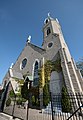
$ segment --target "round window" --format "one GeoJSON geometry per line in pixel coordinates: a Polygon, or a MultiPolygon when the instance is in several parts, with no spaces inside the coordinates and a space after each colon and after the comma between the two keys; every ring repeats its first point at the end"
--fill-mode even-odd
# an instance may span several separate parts
{"type": "Polygon", "coordinates": [[[48,48],[51,48],[53,44],[51,41],[48,45],[48,48]]]}
{"type": "Polygon", "coordinates": [[[27,63],[27,59],[26,58],[24,59],[23,60],[21,64],[21,69],[25,68],[25,67],[27,63]]]}

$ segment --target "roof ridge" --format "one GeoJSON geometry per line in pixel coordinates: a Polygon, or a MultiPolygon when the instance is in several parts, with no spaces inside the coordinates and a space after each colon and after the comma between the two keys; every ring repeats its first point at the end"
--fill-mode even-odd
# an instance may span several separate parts
{"type": "Polygon", "coordinates": [[[27,44],[30,45],[31,45],[40,49],[44,51],[46,51],[46,50],[34,44],[30,43],[27,44]]]}

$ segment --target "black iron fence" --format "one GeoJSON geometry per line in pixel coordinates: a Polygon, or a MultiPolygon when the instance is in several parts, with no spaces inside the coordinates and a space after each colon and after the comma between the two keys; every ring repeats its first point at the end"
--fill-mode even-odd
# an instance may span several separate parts
{"type": "Polygon", "coordinates": [[[60,95],[53,95],[52,98],[53,112],[53,119],[51,120],[83,120],[83,95],[78,93],[79,94],[73,94],[65,95],[64,97],[60,95]]]}
{"type": "MultiPolygon", "coordinates": [[[[27,101],[22,98],[15,96],[14,96],[11,98],[7,96],[5,103],[3,112],[5,112],[5,113],[17,118],[20,118],[22,120],[83,120],[83,95],[78,93],[79,94],[72,94],[61,96],[63,95],[57,94],[59,95],[53,95],[51,92],[50,95],[49,99],[48,104],[43,106],[41,110],[40,108],[37,104],[33,104],[30,100],[30,104],[27,102],[29,101],[27,101]]],[[[40,96],[39,101],[40,103],[40,99],[44,96],[40,96]]],[[[42,102],[44,101],[43,99],[42,102]]]]}
{"type": "Polygon", "coordinates": [[[25,103],[22,99],[21,97],[21,99],[15,96],[15,97],[12,98],[8,97],[7,98],[5,102],[4,108],[3,112],[9,115],[13,116],[13,118],[19,118],[23,120],[26,120],[26,105],[23,104],[25,103]]]}

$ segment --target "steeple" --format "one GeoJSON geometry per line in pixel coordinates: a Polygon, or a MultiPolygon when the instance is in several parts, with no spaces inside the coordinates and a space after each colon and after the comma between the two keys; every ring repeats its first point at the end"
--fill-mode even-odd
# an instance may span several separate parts
{"type": "Polygon", "coordinates": [[[63,34],[61,28],[61,27],[57,18],[55,19],[50,16],[50,14],[47,15],[49,16],[45,19],[43,29],[43,44],[42,45],[43,49],[44,49],[49,52],[54,54],[54,50],[56,52],[58,52],[61,47],[61,49],[64,48],[66,49],[66,51],[68,62],[71,58],[71,56],[66,43],[64,39],[63,34]]]}
{"type": "Polygon", "coordinates": [[[61,28],[59,22],[57,18],[55,19],[50,16],[50,13],[48,13],[48,17],[44,20],[43,33],[43,44],[42,45],[45,50],[46,48],[46,43],[47,45],[49,41],[50,42],[52,39],[53,35],[57,36],[62,33],[61,30],[61,28]]]}
{"type": "Polygon", "coordinates": [[[49,36],[47,35],[58,34],[63,33],[61,31],[61,27],[59,23],[59,20],[57,18],[55,19],[50,16],[50,13],[48,13],[48,17],[44,20],[43,33],[44,40],[49,36]]]}

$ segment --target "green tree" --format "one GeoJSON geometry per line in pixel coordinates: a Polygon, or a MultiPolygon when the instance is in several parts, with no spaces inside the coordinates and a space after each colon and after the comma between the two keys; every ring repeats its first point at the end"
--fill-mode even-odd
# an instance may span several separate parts
{"type": "Polygon", "coordinates": [[[52,61],[48,60],[47,60],[44,66],[45,76],[45,81],[47,82],[49,77],[50,77],[53,66],[52,65],[52,61]]]}
{"type": "Polygon", "coordinates": [[[9,93],[9,95],[11,98],[15,97],[15,94],[13,90],[12,89],[9,93]]]}
{"type": "Polygon", "coordinates": [[[10,106],[11,103],[11,99],[9,97],[6,102],[6,106],[10,106]]]}
{"type": "Polygon", "coordinates": [[[39,87],[37,86],[35,87],[31,87],[30,89],[30,93],[32,93],[32,104],[36,106],[40,105],[39,104],[39,87]]]}
{"type": "Polygon", "coordinates": [[[80,69],[80,71],[83,77],[83,56],[76,64],[78,69],[80,69]]]}
{"type": "Polygon", "coordinates": [[[48,82],[47,84],[46,82],[43,89],[43,105],[46,106],[47,106],[50,100],[50,99],[49,86],[48,82]]]}
{"type": "Polygon", "coordinates": [[[22,98],[27,99],[28,99],[29,90],[28,89],[28,81],[25,81],[23,85],[22,87],[21,85],[21,92],[22,98]]]}
{"type": "Polygon", "coordinates": [[[22,105],[22,98],[20,98],[16,100],[17,105],[22,105]]]}
{"type": "Polygon", "coordinates": [[[61,98],[62,110],[64,112],[71,112],[72,109],[71,104],[68,93],[67,92],[66,86],[65,88],[63,85],[62,90],[62,100],[61,98]]]}

